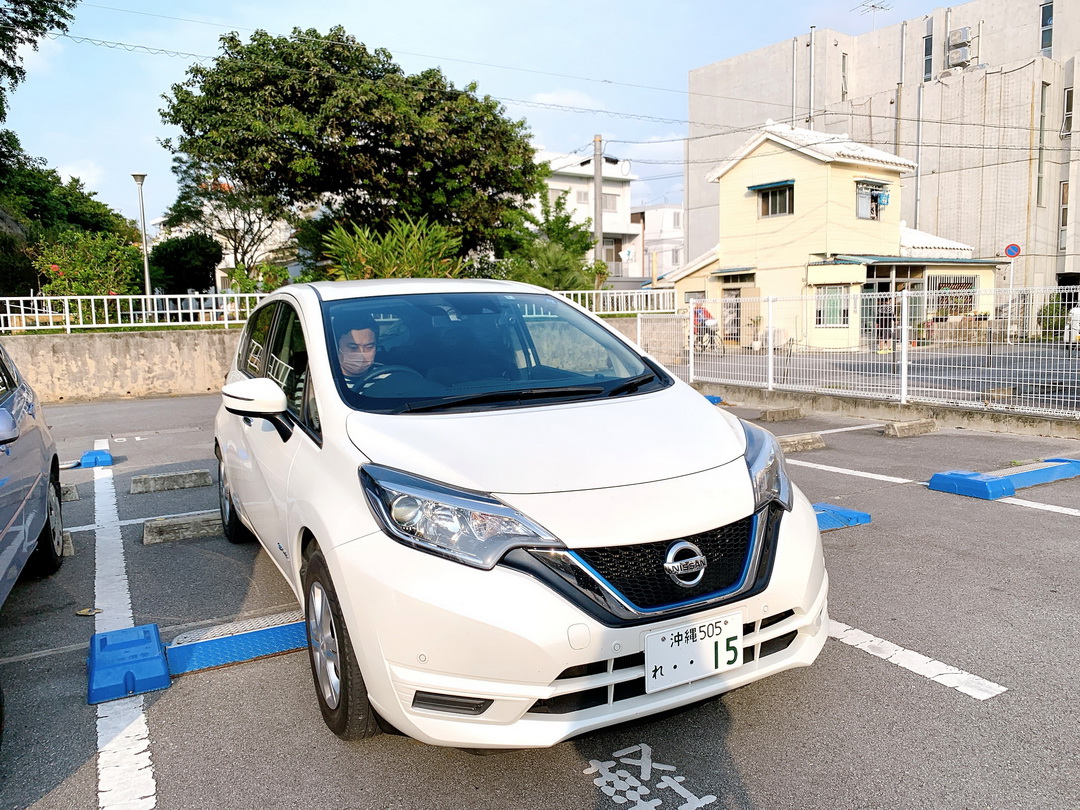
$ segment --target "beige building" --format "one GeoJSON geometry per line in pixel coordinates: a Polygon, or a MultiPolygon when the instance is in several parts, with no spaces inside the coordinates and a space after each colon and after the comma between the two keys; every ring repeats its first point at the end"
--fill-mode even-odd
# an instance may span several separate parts
{"type": "MultiPolygon", "coordinates": [[[[875,299],[860,294],[954,291],[974,303],[977,291],[993,289],[998,260],[974,260],[969,246],[911,229],[901,220],[902,176],[915,168],[911,161],[844,137],[772,124],[753,137],[728,161],[708,175],[717,198],[719,240],[714,248],[667,277],[682,307],[695,299],[720,300],[724,340],[745,345],[759,337],[765,301],[744,299],[778,298],[772,320],[782,339],[795,338],[813,348],[845,348],[858,346],[873,312],[857,310],[875,306],[875,299]]],[[[927,297],[922,295],[909,318],[919,322],[936,313],[925,313],[927,297]]],[[[989,313],[958,312],[948,314],[993,316],[989,313]]]]}
{"type": "MultiPolygon", "coordinates": [[[[927,0],[926,14],[855,36],[837,30],[819,29],[693,70],[690,74],[686,181],[688,255],[697,257],[717,244],[717,199],[707,172],[737,151],[749,127],[758,128],[770,119],[833,134],[847,133],[852,139],[900,155],[909,162],[899,175],[905,191],[899,215],[914,227],[972,246],[975,257],[1000,260],[1005,247],[1016,242],[1023,251],[1014,264],[1016,286],[1049,286],[1080,283],[1080,231],[1069,214],[1069,187],[1080,183],[1080,142],[1075,138],[1073,109],[1080,43],[1080,3],[1075,0],[979,0],[936,8],[927,0]]],[[[998,275],[998,286],[1008,286],[1006,263],[998,275]]]]}

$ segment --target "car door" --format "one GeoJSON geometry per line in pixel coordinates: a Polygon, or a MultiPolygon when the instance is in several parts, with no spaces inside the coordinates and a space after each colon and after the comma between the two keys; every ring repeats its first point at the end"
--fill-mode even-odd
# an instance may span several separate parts
{"type": "Polygon", "coordinates": [[[36,402],[28,386],[21,385],[13,365],[4,353],[0,350],[0,408],[3,428],[0,446],[0,603],[6,598],[33,548],[37,535],[33,530],[43,507],[34,502],[36,493],[42,491],[42,479],[46,466],[44,441],[36,419],[36,402]]]}
{"type": "MultiPolygon", "coordinates": [[[[288,477],[296,452],[302,441],[311,441],[301,430],[294,430],[293,435],[284,440],[269,420],[246,417],[233,417],[241,421],[240,434],[250,460],[246,490],[241,496],[245,499],[246,514],[254,530],[275,561],[287,571],[290,553],[287,533],[288,477]]],[[[276,382],[285,391],[290,421],[299,427],[305,404],[304,394],[307,375],[307,351],[302,326],[296,309],[290,303],[280,303],[260,374],[276,382]]]]}

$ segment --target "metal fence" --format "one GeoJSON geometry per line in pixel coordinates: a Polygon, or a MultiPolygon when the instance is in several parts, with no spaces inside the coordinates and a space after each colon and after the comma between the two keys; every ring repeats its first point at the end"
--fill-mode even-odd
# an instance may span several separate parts
{"type": "MultiPolygon", "coordinates": [[[[68,332],[85,329],[195,324],[228,328],[242,324],[265,294],[208,293],[167,296],[76,296],[0,298],[0,334],[50,330],[68,332]]],[[[559,293],[598,314],[631,314],[675,311],[675,294],[673,290],[590,291],[568,291],[559,293]]]]}
{"type": "Polygon", "coordinates": [[[203,325],[229,328],[242,324],[264,295],[258,294],[208,294],[173,296],[80,296],[0,298],[0,332],[11,333],[48,330],[70,332],[74,330],[102,328],[141,328],[170,325],[203,325]]]}
{"type": "Polygon", "coordinates": [[[850,293],[848,287],[824,287],[807,297],[691,301],[687,313],[643,315],[639,320],[639,344],[684,379],[781,390],[871,398],[907,403],[937,404],[1065,418],[1080,418],[1080,287],[981,290],[959,284],[927,290],[905,290],[892,294],[850,293]]]}

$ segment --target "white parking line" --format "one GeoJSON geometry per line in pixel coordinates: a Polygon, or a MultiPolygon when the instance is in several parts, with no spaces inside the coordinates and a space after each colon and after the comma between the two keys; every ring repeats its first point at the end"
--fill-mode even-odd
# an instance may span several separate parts
{"type": "MultiPolygon", "coordinates": [[[[928,482],[901,478],[836,467],[787,458],[786,463],[790,466],[799,466],[846,475],[901,484],[918,484],[925,487],[928,482]]],[[[1035,502],[1013,497],[1007,497],[985,502],[1006,504],[1072,516],[1080,517],[1080,510],[1035,502]]]]}
{"type": "MultiPolygon", "coordinates": [[[[813,431],[810,432],[821,435],[870,429],[884,427],[884,425],[875,423],[876,424],[867,424],[847,427],[813,431]]],[[[800,434],[791,434],[795,436],[800,434]]],[[[785,437],[777,437],[781,439],[785,437]]]]}
{"type": "Polygon", "coordinates": [[[829,636],[933,681],[949,687],[979,700],[987,700],[1006,691],[1007,687],[999,685],[911,650],[906,649],[834,620],[830,622],[829,636]]]}
{"type": "Polygon", "coordinates": [[[1073,516],[1080,516],[1080,510],[1028,501],[1026,500],[1013,497],[998,499],[998,503],[1003,503],[1057,513],[1073,516]]]}
{"type": "MultiPolygon", "coordinates": [[[[133,525],[142,524],[149,521],[165,518],[172,518],[198,516],[219,511],[215,509],[156,516],[130,519],[119,521],[117,525],[121,527],[133,525]]],[[[67,531],[72,532],[91,531],[99,529],[99,525],[95,523],[72,527],[65,527],[67,531]]]]}
{"type": "Polygon", "coordinates": [[[852,476],[865,478],[893,483],[898,483],[902,484],[915,483],[913,480],[848,469],[829,466],[789,458],[785,461],[788,465],[805,467],[852,476]]]}
{"type": "MultiPolygon", "coordinates": [[[[143,696],[132,697],[103,703],[97,705],[98,773],[98,804],[100,809],[149,810],[156,806],[156,788],[149,748],[149,731],[143,707],[143,696]]],[[[133,627],[133,621],[121,530],[112,467],[94,467],[95,533],[95,606],[103,611],[95,616],[95,629],[98,633],[133,627]]],[[[108,439],[95,441],[95,450],[109,450],[108,439]]]]}

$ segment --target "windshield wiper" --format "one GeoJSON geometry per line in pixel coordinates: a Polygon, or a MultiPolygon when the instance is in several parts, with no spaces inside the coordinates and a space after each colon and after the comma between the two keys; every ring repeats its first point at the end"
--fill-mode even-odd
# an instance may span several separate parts
{"type": "Polygon", "coordinates": [[[646,372],[635,377],[630,378],[618,385],[612,388],[607,392],[607,396],[612,397],[634,392],[643,385],[657,378],[653,372],[646,372]]]}
{"type": "Polygon", "coordinates": [[[566,386],[531,389],[494,391],[421,401],[405,405],[401,410],[409,412],[435,411],[464,405],[494,403],[508,403],[559,397],[569,397],[604,394],[603,386],[566,386]]]}

